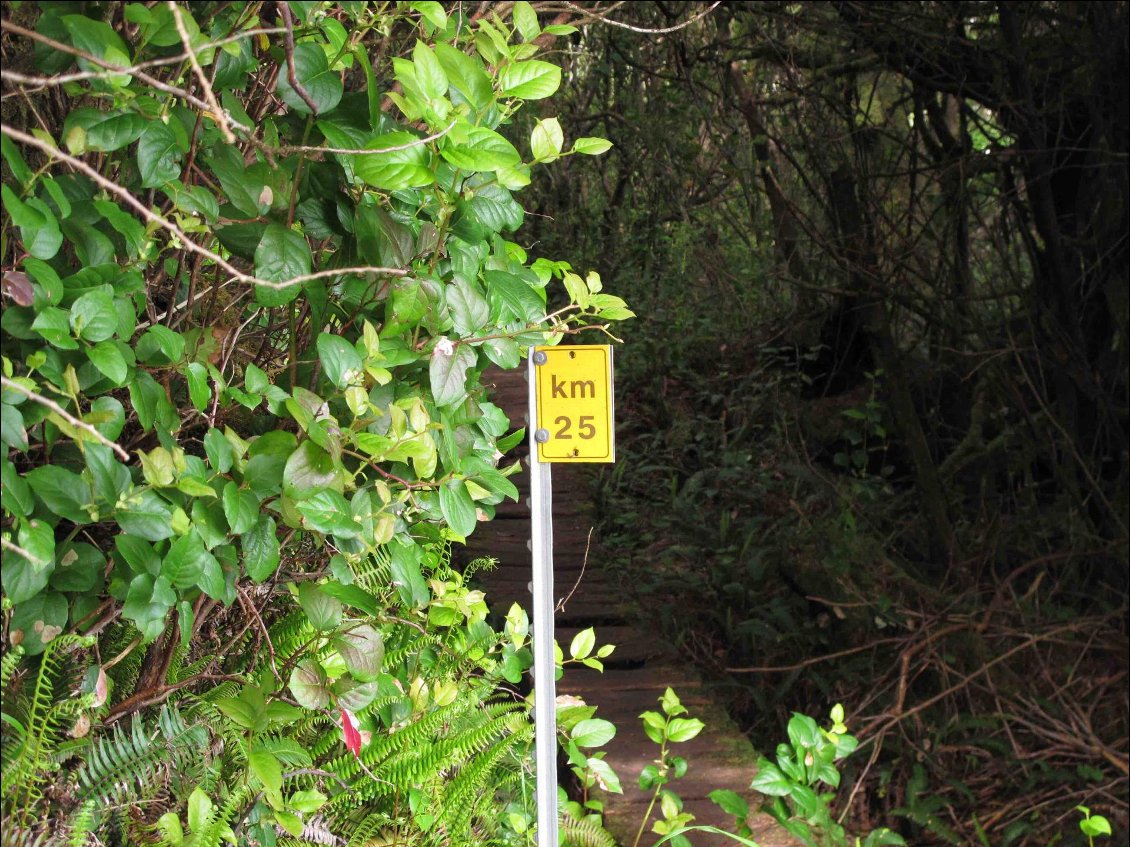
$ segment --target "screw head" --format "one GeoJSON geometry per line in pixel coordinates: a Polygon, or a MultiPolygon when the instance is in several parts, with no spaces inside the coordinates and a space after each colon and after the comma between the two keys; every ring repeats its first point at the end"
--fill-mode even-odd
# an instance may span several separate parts
{"type": "Polygon", "coordinates": [[[535,442],[543,444],[548,442],[550,435],[547,429],[539,429],[535,431],[534,436],[535,442]]]}
{"type": "Polygon", "coordinates": [[[536,365],[544,365],[548,360],[547,354],[543,351],[535,351],[533,355],[533,360],[536,365]]]}

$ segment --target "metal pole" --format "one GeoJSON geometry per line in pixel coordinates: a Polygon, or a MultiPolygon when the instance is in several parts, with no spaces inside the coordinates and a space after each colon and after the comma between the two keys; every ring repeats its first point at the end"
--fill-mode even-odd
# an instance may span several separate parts
{"type": "Polygon", "coordinates": [[[528,378],[529,384],[530,468],[533,583],[535,757],[536,761],[537,847],[558,847],[557,777],[555,695],[553,554],[551,465],[540,461],[538,455],[538,443],[548,435],[540,430],[537,414],[537,366],[545,361],[545,353],[538,354],[531,346],[529,353],[528,378]]]}

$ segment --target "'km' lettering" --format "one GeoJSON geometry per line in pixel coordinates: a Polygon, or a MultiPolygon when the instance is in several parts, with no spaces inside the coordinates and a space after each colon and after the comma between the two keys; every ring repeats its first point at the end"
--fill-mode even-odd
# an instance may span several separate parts
{"type": "Polygon", "coordinates": [[[595,383],[590,380],[575,380],[571,381],[559,380],[557,375],[551,375],[551,398],[575,399],[588,397],[595,398],[596,394],[595,383]]]}

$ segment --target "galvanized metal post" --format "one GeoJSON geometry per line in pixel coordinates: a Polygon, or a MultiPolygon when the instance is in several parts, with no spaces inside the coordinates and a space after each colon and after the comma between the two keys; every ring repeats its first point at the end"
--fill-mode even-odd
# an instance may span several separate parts
{"type": "Polygon", "coordinates": [[[557,775],[555,693],[553,554],[551,464],[539,461],[538,446],[549,434],[539,427],[536,396],[537,384],[536,368],[546,361],[546,355],[529,349],[528,379],[529,383],[530,472],[533,581],[534,701],[536,776],[536,801],[538,817],[537,847],[558,847],[557,775]]]}

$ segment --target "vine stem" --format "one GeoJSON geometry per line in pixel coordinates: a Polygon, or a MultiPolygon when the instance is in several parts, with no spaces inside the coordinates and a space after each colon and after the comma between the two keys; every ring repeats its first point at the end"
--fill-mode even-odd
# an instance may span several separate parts
{"type": "MultiPolygon", "coordinates": [[[[661,785],[657,785],[654,790],[648,806],[642,819],[634,841],[632,847],[638,847],[647,823],[651,816],[657,799],[661,790],[661,785]]],[[[661,745],[659,758],[661,763],[665,762],[666,758],[666,740],[661,745]]]]}
{"type": "Polygon", "coordinates": [[[92,435],[97,441],[113,450],[125,463],[130,461],[129,455],[124,449],[101,434],[96,428],[68,412],[52,400],[39,394],[8,378],[0,376],[0,385],[23,394],[30,399],[44,406],[64,419],[70,424],[92,435]]]}

